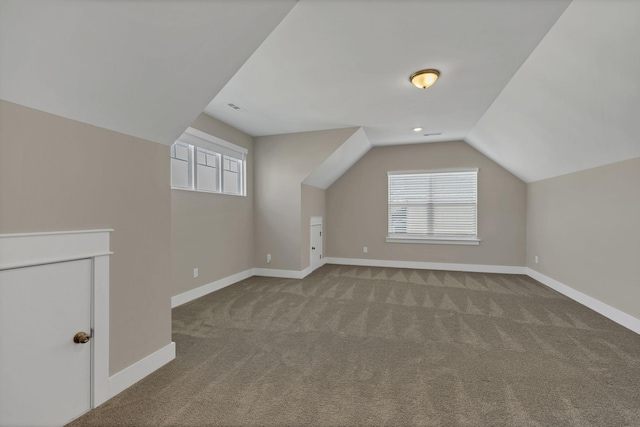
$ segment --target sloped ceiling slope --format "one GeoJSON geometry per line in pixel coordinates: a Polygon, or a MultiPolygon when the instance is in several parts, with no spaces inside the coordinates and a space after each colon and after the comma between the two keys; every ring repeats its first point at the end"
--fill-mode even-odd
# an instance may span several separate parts
{"type": "Polygon", "coordinates": [[[296,6],[205,109],[206,113],[253,136],[270,135],[349,127],[363,127],[373,145],[431,142],[464,138],[567,7],[569,0],[420,0],[301,0],[296,6]],[[409,81],[410,74],[424,68],[439,68],[441,76],[437,83],[426,91],[416,89],[409,81]],[[424,131],[414,132],[413,127],[421,127],[424,131]]]}
{"type": "Polygon", "coordinates": [[[172,143],[191,123],[286,15],[295,4],[295,0],[194,1],[190,0],[140,1],[0,0],[0,99],[160,143],[172,143]]]}
{"type": "Polygon", "coordinates": [[[322,164],[309,175],[302,183],[323,189],[327,189],[330,186],[368,152],[373,147],[363,128],[358,128],[348,139],[324,160],[322,164]]]}
{"type": "Polygon", "coordinates": [[[465,139],[469,143],[525,181],[531,182],[640,156],[640,56],[638,52],[640,41],[640,1],[614,0],[574,0],[465,139]]]}

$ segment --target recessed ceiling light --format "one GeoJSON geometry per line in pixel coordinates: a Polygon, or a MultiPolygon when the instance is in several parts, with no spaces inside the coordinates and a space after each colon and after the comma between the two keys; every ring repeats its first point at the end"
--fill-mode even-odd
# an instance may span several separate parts
{"type": "Polygon", "coordinates": [[[440,75],[440,71],[433,69],[424,69],[426,70],[421,70],[414,73],[410,76],[410,80],[417,88],[424,89],[429,87],[434,84],[440,75]]]}
{"type": "Polygon", "coordinates": [[[416,127],[412,129],[414,130],[413,131],[417,132],[422,131],[422,128],[420,127],[416,127]]]}

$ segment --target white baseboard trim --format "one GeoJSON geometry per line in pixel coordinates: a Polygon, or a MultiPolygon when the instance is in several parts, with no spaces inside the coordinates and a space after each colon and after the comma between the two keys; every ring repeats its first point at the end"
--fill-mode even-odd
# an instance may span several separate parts
{"type": "Polygon", "coordinates": [[[260,268],[252,268],[221,279],[177,295],[171,298],[171,307],[174,308],[216,291],[233,284],[251,277],[256,276],[285,278],[302,279],[318,268],[324,265],[326,261],[323,259],[321,263],[316,266],[310,266],[301,271],[291,270],[272,269],[260,268]]]}
{"type": "Polygon", "coordinates": [[[314,266],[311,265],[304,269],[300,271],[292,270],[285,270],[262,268],[254,268],[254,276],[272,277],[283,278],[299,279],[303,279],[311,273],[316,269],[326,264],[327,262],[327,258],[323,258],[321,262],[318,265],[314,266]]]}
{"type": "Polygon", "coordinates": [[[258,268],[254,268],[254,276],[272,277],[285,278],[297,279],[301,279],[304,277],[303,272],[305,271],[288,270],[280,269],[258,268]]]}
{"type": "Polygon", "coordinates": [[[328,257],[324,261],[329,264],[350,265],[360,266],[379,267],[404,268],[419,269],[456,271],[490,273],[513,274],[526,274],[526,267],[522,266],[479,265],[471,264],[445,263],[422,262],[404,261],[382,260],[346,258],[328,257]]]}
{"type": "Polygon", "coordinates": [[[301,271],[301,279],[305,278],[307,276],[317,268],[318,268],[316,265],[315,269],[313,266],[309,265],[309,266],[301,271]]]}
{"type": "Polygon", "coordinates": [[[215,281],[172,297],[171,300],[171,307],[174,308],[191,301],[230,285],[246,279],[254,275],[254,270],[253,268],[215,281]]]}
{"type": "Polygon", "coordinates": [[[626,328],[636,333],[640,334],[640,319],[634,317],[611,306],[570,287],[535,270],[527,267],[527,275],[554,290],[595,311],[626,328]]]}
{"type": "Polygon", "coordinates": [[[171,361],[176,358],[176,351],[175,342],[171,343],[126,368],[109,378],[109,398],[113,397],[147,376],[171,361]]]}

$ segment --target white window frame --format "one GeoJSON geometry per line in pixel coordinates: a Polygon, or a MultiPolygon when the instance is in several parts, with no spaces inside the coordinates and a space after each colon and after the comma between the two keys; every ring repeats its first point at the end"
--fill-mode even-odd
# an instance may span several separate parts
{"type": "Polygon", "coordinates": [[[389,215],[389,211],[392,206],[389,201],[389,187],[390,177],[394,175],[425,174],[451,173],[462,172],[468,173],[471,172],[480,173],[478,168],[469,168],[465,169],[449,169],[427,170],[403,171],[391,171],[387,172],[388,179],[387,180],[387,233],[386,242],[391,243],[414,243],[437,244],[460,245],[479,245],[481,240],[478,236],[478,177],[476,177],[475,212],[475,235],[471,236],[451,235],[422,235],[398,233],[390,233],[389,215]]]}
{"type": "Polygon", "coordinates": [[[193,128],[189,127],[174,144],[179,143],[186,144],[189,148],[188,171],[188,187],[173,187],[173,176],[171,179],[171,188],[177,190],[194,191],[215,194],[221,194],[235,196],[247,196],[246,173],[246,158],[249,151],[245,148],[234,144],[193,128]],[[198,148],[205,150],[213,155],[217,157],[217,186],[215,190],[198,189],[198,183],[197,168],[200,166],[207,167],[209,166],[199,165],[196,157],[198,148]],[[240,169],[239,174],[239,187],[240,191],[237,193],[225,192],[223,163],[226,158],[237,161],[240,169]]]}

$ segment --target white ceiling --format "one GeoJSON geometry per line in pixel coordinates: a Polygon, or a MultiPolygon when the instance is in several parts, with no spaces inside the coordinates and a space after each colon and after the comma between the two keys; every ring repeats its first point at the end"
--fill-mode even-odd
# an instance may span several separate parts
{"type": "Polygon", "coordinates": [[[144,1],[4,0],[0,0],[0,98],[12,102],[160,143],[172,143],[193,121],[295,4],[295,0],[228,0],[206,1],[182,0],[144,1]]]}
{"type": "Polygon", "coordinates": [[[525,181],[531,182],[640,156],[640,1],[622,0],[575,0],[562,16],[467,137],[468,142],[525,181]]]}
{"type": "Polygon", "coordinates": [[[261,135],[360,126],[374,145],[464,139],[527,182],[640,156],[640,54],[640,1],[625,0],[539,0],[346,0],[214,0],[134,0],[128,1],[0,0],[0,98],[5,100],[160,143],[172,143],[213,99],[206,112],[252,135],[261,135]],[[415,70],[431,67],[442,70],[441,80],[424,92],[409,85],[408,76],[415,70]],[[238,111],[227,107],[229,102],[243,107],[238,111]],[[414,125],[425,128],[421,133],[411,132],[414,125]],[[430,138],[422,133],[443,132],[430,138]]]}
{"type": "Polygon", "coordinates": [[[254,136],[348,127],[363,126],[373,145],[381,145],[463,139],[469,132],[568,5],[569,0],[540,0],[372,1],[368,0],[326,1],[301,0],[205,109],[206,113],[254,136]],[[426,91],[417,89],[408,82],[410,73],[423,68],[438,68],[442,74],[437,83],[426,91]],[[229,103],[237,104],[242,110],[230,109],[229,103]],[[422,135],[435,132],[443,133],[429,138],[422,135]],[[423,132],[412,132],[415,126],[423,127],[423,132]]]}

